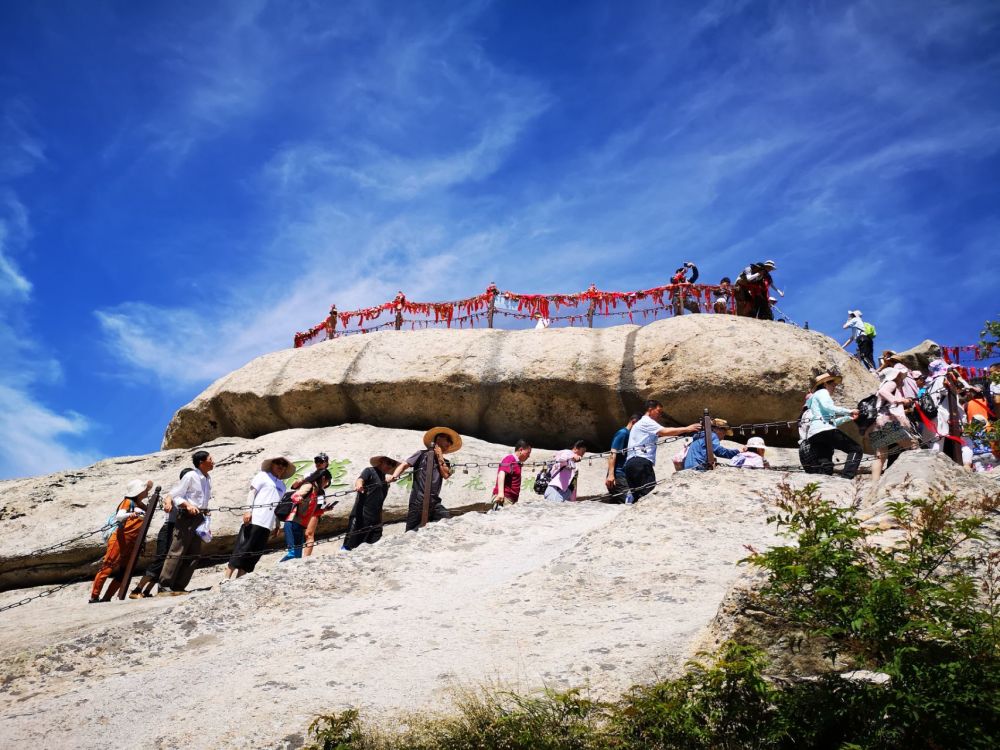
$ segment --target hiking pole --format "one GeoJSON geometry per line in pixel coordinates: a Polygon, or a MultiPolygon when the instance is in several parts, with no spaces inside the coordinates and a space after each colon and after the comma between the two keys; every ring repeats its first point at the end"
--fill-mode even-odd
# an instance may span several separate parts
{"type": "Polygon", "coordinates": [[[432,480],[434,465],[436,458],[432,440],[432,447],[428,450],[426,462],[421,520],[420,527],[426,526],[429,520],[429,516],[431,489],[432,480]]]}
{"type": "Polygon", "coordinates": [[[144,544],[153,515],[159,502],[161,487],[156,485],[151,499],[147,505],[147,510],[137,539],[123,573],[123,578],[118,593],[118,600],[124,600],[127,594],[135,565],[141,549],[144,544]]]}
{"type": "Polygon", "coordinates": [[[712,443],[712,420],[710,416],[709,409],[705,407],[703,415],[703,426],[706,450],[706,468],[710,470],[714,470],[716,463],[716,459],[712,443]]]}
{"type": "Polygon", "coordinates": [[[963,463],[962,456],[962,431],[957,394],[952,386],[946,383],[948,406],[949,411],[948,438],[945,442],[945,449],[949,457],[961,467],[963,463]]]}

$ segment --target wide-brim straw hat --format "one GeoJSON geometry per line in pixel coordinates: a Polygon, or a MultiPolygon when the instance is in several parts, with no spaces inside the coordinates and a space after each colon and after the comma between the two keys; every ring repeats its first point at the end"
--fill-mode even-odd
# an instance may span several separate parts
{"type": "Polygon", "coordinates": [[[390,472],[395,471],[399,464],[399,461],[390,457],[383,455],[378,455],[370,458],[370,465],[378,470],[383,463],[388,464],[390,472]]]}
{"type": "Polygon", "coordinates": [[[264,460],[261,465],[261,470],[268,473],[271,473],[278,478],[283,480],[292,477],[296,472],[296,467],[290,458],[278,455],[264,460]],[[272,471],[273,465],[273,461],[282,460],[286,463],[286,468],[282,476],[272,471]]]}
{"type": "Polygon", "coordinates": [[[444,451],[446,453],[452,453],[458,451],[462,446],[462,438],[457,432],[447,427],[434,427],[427,431],[422,439],[425,447],[430,448],[436,436],[442,434],[446,435],[451,439],[452,444],[448,450],[444,451]]]}
{"type": "Polygon", "coordinates": [[[734,434],[727,421],[723,419],[715,418],[712,420],[712,424],[713,430],[723,430],[726,436],[731,436],[734,434]]]}
{"type": "Polygon", "coordinates": [[[813,387],[815,388],[826,383],[831,382],[835,384],[840,384],[843,380],[842,376],[832,374],[828,372],[825,372],[814,378],[813,387]]]}
{"type": "Polygon", "coordinates": [[[128,482],[125,492],[125,497],[132,499],[138,497],[143,491],[147,489],[147,480],[135,479],[128,482]]]}

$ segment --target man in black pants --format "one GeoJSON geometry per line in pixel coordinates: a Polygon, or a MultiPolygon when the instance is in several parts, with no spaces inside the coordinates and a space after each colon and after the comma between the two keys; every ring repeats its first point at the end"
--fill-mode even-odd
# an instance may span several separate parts
{"type": "Polygon", "coordinates": [[[698,431],[701,426],[697,423],[684,427],[670,428],[664,427],[657,421],[662,417],[663,409],[661,402],[652,399],[645,402],[645,414],[632,427],[629,434],[626,463],[624,467],[625,477],[635,502],[653,490],[656,480],[654,467],[656,458],[657,441],[659,437],[670,436],[678,436],[698,431]]]}
{"type": "MultiPolygon", "coordinates": [[[[170,545],[175,525],[177,511],[174,506],[172,495],[166,494],[163,501],[163,509],[167,514],[167,518],[159,530],[156,541],[156,551],[153,559],[150,563],[141,579],[129,595],[130,599],[148,598],[152,596],[151,591],[153,586],[158,583],[170,545]]],[[[194,467],[187,467],[180,472],[179,480],[184,478],[187,473],[194,471],[194,467]]]]}

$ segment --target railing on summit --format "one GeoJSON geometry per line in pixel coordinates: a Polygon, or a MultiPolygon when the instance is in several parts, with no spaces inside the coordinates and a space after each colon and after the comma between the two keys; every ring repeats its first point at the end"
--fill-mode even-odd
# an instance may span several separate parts
{"type": "Polygon", "coordinates": [[[464,299],[440,302],[411,302],[401,290],[393,300],[372,307],[342,312],[332,305],[327,318],[306,331],[295,333],[294,347],[343,336],[387,329],[401,330],[406,325],[413,329],[435,325],[473,327],[484,321],[487,328],[494,328],[496,316],[517,321],[545,321],[545,326],[560,321],[571,326],[584,323],[592,329],[595,317],[618,318],[634,323],[640,315],[642,321],[653,318],[691,313],[735,314],[734,292],[717,286],[685,283],[669,284],[642,290],[623,292],[599,290],[593,284],[583,292],[568,294],[525,294],[501,290],[492,282],[482,294],[464,299]],[[552,314],[565,309],[570,313],[563,315],[552,314]],[[637,307],[641,303],[649,301],[649,306],[637,307]]]}

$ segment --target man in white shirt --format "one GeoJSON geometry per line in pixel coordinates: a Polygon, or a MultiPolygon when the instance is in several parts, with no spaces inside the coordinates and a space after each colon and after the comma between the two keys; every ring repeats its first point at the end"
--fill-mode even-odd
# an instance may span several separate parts
{"type": "Polygon", "coordinates": [[[670,428],[664,427],[657,421],[662,417],[663,409],[661,402],[652,399],[645,402],[645,415],[634,424],[629,434],[626,462],[624,468],[626,479],[635,502],[652,490],[656,482],[654,467],[656,459],[657,441],[659,437],[676,436],[697,432],[701,426],[696,423],[684,427],[670,428]]]}
{"type": "Polygon", "coordinates": [[[225,574],[226,580],[230,580],[235,572],[237,579],[248,572],[253,572],[270,536],[277,530],[278,522],[275,516],[275,508],[287,490],[283,480],[289,479],[296,472],[293,463],[283,456],[265,459],[261,465],[261,469],[252,479],[247,503],[253,508],[243,514],[243,522],[225,574]]]}
{"type": "Polygon", "coordinates": [[[842,346],[845,350],[852,342],[856,342],[857,358],[871,371],[875,370],[873,351],[873,341],[862,318],[861,310],[852,310],[848,312],[848,319],[841,328],[850,330],[850,337],[842,346]]]}
{"type": "Polygon", "coordinates": [[[201,549],[202,540],[195,531],[205,518],[211,499],[211,484],[208,473],[214,468],[214,460],[207,451],[199,450],[192,455],[195,471],[189,473],[170,491],[177,513],[173,538],[160,580],[158,596],[173,596],[185,594],[201,549]]]}

